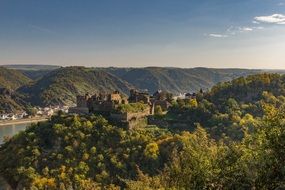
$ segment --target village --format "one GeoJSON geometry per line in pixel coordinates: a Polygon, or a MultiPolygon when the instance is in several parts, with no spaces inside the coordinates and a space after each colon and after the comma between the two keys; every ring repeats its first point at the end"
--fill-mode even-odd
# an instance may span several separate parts
{"type": "Polygon", "coordinates": [[[20,111],[13,113],[0,113],[0,121],[4,122],[5,121],[18,120],[34,118],[48,118],[50,117],[59,111],[61,111],[65,113],[68,113],[69,106],[57,106],[41,107],[37,106],[37,107],[32,108],[32,112],[34,113],[30,113],[26,111],[20,111]]]}

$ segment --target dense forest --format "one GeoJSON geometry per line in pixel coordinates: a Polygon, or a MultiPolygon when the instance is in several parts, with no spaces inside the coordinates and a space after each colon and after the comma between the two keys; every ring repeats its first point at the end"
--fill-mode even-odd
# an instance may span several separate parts
{"type": "Polygon", "coordinates": [[[0,88],[8,89],[13,91],[14,96],[4,96],[0,92],[0,107],[2,111],[7,112],[27,109],[28,105],[37,106],[64,105],[70,106],[75,104],[76,95],[88,93],[103,92],[107,93],[111,91],[116,90],[128,95],[130,88],[141,90],[146,90],[151,94],[159,89],[176,94],[198,91],[200,88],[205,89],[210,88],[217,83],[231,80],[235,78],[261,72],[261,70],[233,69],[221,69],[199,68],[188,69],[174,68],[161,68],[157,67],[135,68],[98,68],[76,67],[63,67],[48,65],[7,65],[0,68],[0,88]],[[12,102],[9,107],[7,102],[12,102]]]}
{"type": "Polygon", "coordinates": [[[45,106],[48,105],[70,105],[74,104],[77,95],[81,95],[88,92],[92,94],[100,92],[110,92],[116,90],[121,91],[119,92],[126,94],[133,87],[126,82],[108,73],[103,71],[99,71],[95,69],[82,67],[66,67],[60,69],[54,70],[49,73],[42,78],[29,85],[24,86],[18,89],[18,93],[19,92],[28,96],[27,101],[35,105],[45,106]]]}
{"type": "Polygon", "coordinates": [[[147,89],[151,93],[155,93],[158,89],[170,92],[174,94],[184,93],[197,91],[202,88],[203,89],[207,89],[211,87],[219,82],[229,81],[235,78],[248,75],[255,74],[261,72],[261,70],[234,69],[221,69],[199,68],[193,68],[189,69],[185,68],[177,68],[173,67],[169,68],[161,67],[148,67],[144,68],[104,68],[103,70],[113,74],[118,77],[126,81],[134,86],[138,89],[147,89]]]}
{"type": "MultiPolygon", "coordinates": [[[[230,136],[233,139],[240,139],[243,137],[242,124],[247,121],[255,119],[259,119],[263,117],[264,113],[263,109],[265,104],[270,104],[277,108],[284,104],[285,100],[285,76],[277,74],[259,74],[257,75],[253,75],[246,77],[241,77],[228,82],[221,83],[216,85],[209,91],[202,94],[199,91],[196,95],[196,98],[199,103],[194,106],[191,106],[191,101],[187,100],[179,100],[175,102],[167,114],[163,119],[171,123],[183,122],[188,127],[182,128],[185,130],[193,130],[198,123],[209,130],[207,131],[215,138],[224,135],[230,136]]],[[[175,128],[171,126],[171,130],[175,130],[175,128]]]]}
{"type": "Polygon", "coordinates": [[[83,115],[79,116],[59,114],[53,117],[48,121],[32,125],[25,131],[9,139],[0,148],[0,163],[6,163],[0,165],[0,174],[13,188],[40,189],[127,189],[135,190],[140,189],[279,189],[285,188],[285,162],[284,158],[285,136],[285,87],[285,77],[277,74],[260,74],[247,77],[242,77],[229,82],[221,83],[213,87],[210,91],[197,93],[196,99],[172,101],[172,106],[166,115],[160,114],[153,116],[158,120],[168,124],[164,126],[151,126],[128,130],[113,125],[100,115],[83,115]]]}
{"type": "Polygon", "coordinates": [[[32,81],[31,79],[26,76],[22,73],[18,71],[5,68],[6,67],[0,67],[0,88],[5,88],[11,90],[15,90],[20,87],[27,84],[32,81]]]}
{"type": "Polygon", "coordinates": [[[21,110],[24,110],[29,104],[24,100],[24,96],[16,91],[16,90],[22,86],[29,84],[32,80],[19,71],[8,69],[4,67],[0,67],[0,113],[7,112],[9,113],[21,110]]]}

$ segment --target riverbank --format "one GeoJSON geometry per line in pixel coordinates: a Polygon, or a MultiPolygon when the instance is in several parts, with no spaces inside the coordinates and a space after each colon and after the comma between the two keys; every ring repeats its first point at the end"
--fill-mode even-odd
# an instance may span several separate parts
{"type": "Polygon", "coordinates": [[[47,121],[49,119],[45,117],[37,117],[35,118],[30,118],[24,119],[14,120],[0,121],[0,127],[3,126],[7,125],[11,125],[24,124],[35,123],[43,121],[47,121]]]}

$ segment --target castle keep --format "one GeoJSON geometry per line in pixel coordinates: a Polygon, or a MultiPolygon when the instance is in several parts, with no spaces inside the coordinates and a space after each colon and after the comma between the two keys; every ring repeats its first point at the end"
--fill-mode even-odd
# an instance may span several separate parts
{"type": "Polygon", "coordinates": [[[131,91],[130,89],[130,93],[129,102],[131,103],[142,102],[146,104],[150,104],[150,95],[146,92],[140,92],[136,90],[132,89],[131,91]]]}
{"type": "Polygon", "coordinates": [[[90,113],[95,113],[109,115],[109,113],[113,110],[117,109],[118,106],[122,104],[127,104],[128,102],[128,100],[126,98],[122,97],[120,93],[117,91],[112,92],[114,93],[108,94],[101,94],[103,93],[93,95],[92,97],[87,100],[87,106],[89,110],[90,113]]]}

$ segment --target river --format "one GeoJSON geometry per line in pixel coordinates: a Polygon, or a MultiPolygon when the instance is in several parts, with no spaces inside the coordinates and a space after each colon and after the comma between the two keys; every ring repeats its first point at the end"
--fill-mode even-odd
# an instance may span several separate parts
{"type": "MultiPolygon", "coordinates": [[[[8,125],[4,125],[0,126],[0,147],[3,142],[3,140],[5,136],[9,136],[11,137],[21,131],[25,130],[28,125],[31,125],[27,123],[24,124],[20,124],[8,125]]],[[[1,175],[0,178],[0,190],[3,190],[10,189],[6,183],[5,183],[4,179],[1,178],[1,175]]]]}
{"type": "Polygon", "coordinates": [[[0,144],[2,144],[5,136],[7,136],[11,137],[16,134],[20,131],[21,131],[25,130],[26,126],[31,125],[24,123],[26,124],[22,124],[6,125],[0,126],[0,144]]]}
{"type": "MultiPolygon", "coordinates": [[[[11,137],[21,131],[25,130],[27,126],[31,125],[31,123],[34,123],[40,121],[44,121],[47,119],[45,118],[35,118],[37,119],[29,120],[21,120],[19,123],[15,124],[5,124],[1,123],[0,128],[0,147],[2,143],[3,144],[4,137],[7,136],[11,137]]],[[[10,190],[9,186],[1,176],[0,177],[0,190],[10,190]]],[[[2,163],[0,163],[0,164],[4,164],[2,163]]]]}

